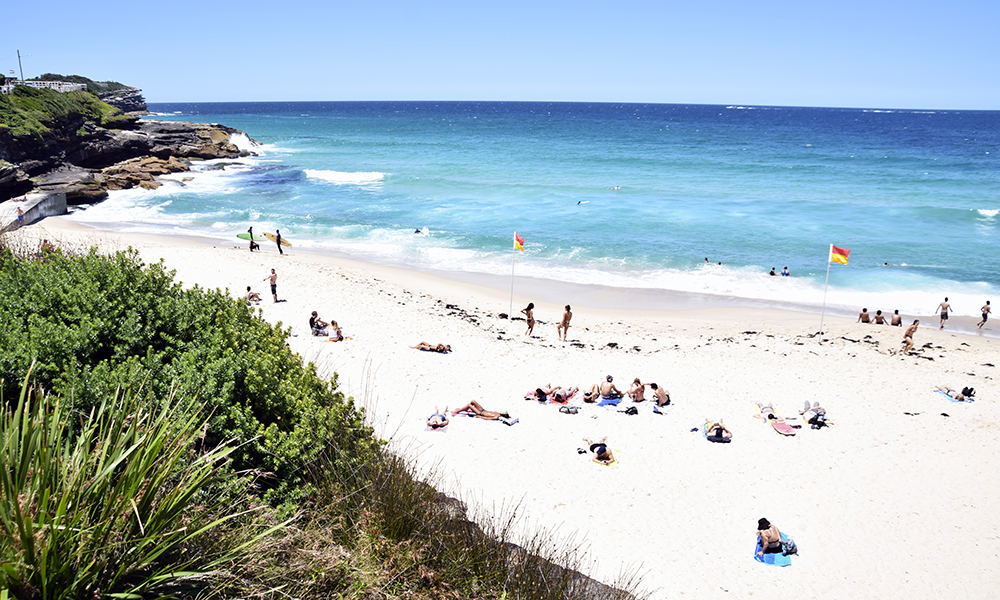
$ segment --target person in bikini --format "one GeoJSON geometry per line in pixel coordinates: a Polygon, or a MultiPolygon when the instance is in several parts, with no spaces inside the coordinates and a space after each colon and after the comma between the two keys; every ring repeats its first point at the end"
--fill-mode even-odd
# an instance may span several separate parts
{"type": "Polygon", "coordinates": [[[639,378],[635,378],[632,385],[627,393],[633,402],[641,402],[644,400],[645,384],[642,384],[639,378]]]}
{"type": "Polygon", "coordinates": [[[938,308],[940,312],[940,325],[939,329],[943,330],[945,323],[949,317],[948,313],[954,309],[951,309],[947,296],[944,301],[939,304],[938,308]]]}
{"type": "Polygon", "coordinates": [[[426,424],[433,429],[436,429],[445,427],[449,424],[449,420],[446,414],[448,411],[448,407],[446,406],[443,414],[439,412],[436,406],[435,409],[435,413],[428,418],[426,424]]]}
{"type": "Polygon", "coordinates": [[[442,353],[449,353],[451,349],[450,345],[441,344],[441,343],[434,345],[423,341],[410,348],[424,351],[428,351],[442,353]]]}
{"type": "Polygon", "coordinates": [[[607,437],[605,437],[596,442],[592,442],[589,438],[582,438],[588,444],[590,452],[593,452],[595,456],[592,461],[598,464],[607,465],[614,463],[616,459],[611,451],[607,446],[606,441],[607,437]]]}
{"type": "Polygon", "coordinates": [[[467,405],[452,412],[453,416],[461,412],[468,412],[473,414],[476,416],[485,420],[498,420],[501,415],[499,412],[486,410],[477,402],[473,400],[467,405]]]}
{"type": "Polygon", "coordinates": [[[533,332],[533,328],[535,324],[535,321],[533,317],[533,311],[534,305],[533,303],[529,303],[526,308],[521,311],[525,315],[527,323],[528,328],[525,335],[529,335],[533,332]]]}
{"type": "Polygon", "coordinates": [[[591,388],[583,393],[583,398],[584,402],[589,403],[593,403],[597,401],[600,397],[600,384],[594,383],[591,388]]]}
{"type": "Polygon", "coordinates": [[[781,553],[782,551],[781,536],[780,531],[765,518],[761,518],[758,522],[758,528],[757,532],[761,548],[757,553],[757,555],[781,553]]]}
{"type": "Polygon", "coordinates": [[[670,398],[669,391],[664,388],[659,387],[657,383],[651,383],[650,386],[653,391],[654,399],[658,408],[670,404],[670,398]]]}
{"type": "Polygon", "coordinates": [[[918,328],[919,324],[919,320],[915,320],[913,324],[904,332],[904,337],[903,342],[904,346],[903,353],[905,354],[909,354],[914,345],[913,335],[918,328]]]}
{"type": "Polygon", "coordinates": [[[247,291],[246,298],[248,302],[260,302],[261,298],[259,294],[255,292],[251,291],[251,286],[247,286],[247,291]]]}
{"type": "Polygon", "coordinates": [[[562,341],[566,341],[566,337],[572,316],[571,308],[570,305],[566,305],[564,314],[561,322],[557,326],[557,339],[561,333],[562,341]]]}

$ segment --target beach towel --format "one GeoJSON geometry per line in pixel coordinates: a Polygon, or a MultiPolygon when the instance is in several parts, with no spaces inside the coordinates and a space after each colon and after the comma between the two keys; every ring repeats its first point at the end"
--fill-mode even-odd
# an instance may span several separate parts
{"type": "MultiPolygon", "coordinates": [[[[757,536],[754,551],[754,559],[758,562],[769,565],[775,566],[786,567],[791,565],[791,556],[786,556],[780,553],[772,554],[758,554],[762,549],[760,542],[759,536],[757,536]]],[[[781,538],[782,542],[788,541],[788,536],[781,532],[781,538]]]]}
{"type": "Polygon", "coordinates": [[[759,407],[754,404],[754,418],[768,423],[779,433],[786,436],[794,436],[797,430],[784,421],[780,415],[771,406],[759,407]],[[774,414],[775,419],[768,419],[767,416],[769,413],[774,414]]]}
{"type": "Polygon", "coordinates": [[[621,452],[619,448],[609,447],[611,451],[615,458],[614,462],[609,464],[605,463],[596,462],[592,459],[594,458],[592,454],[590,456],[591,464],[605,468],[615,469],[619,468],[621,460],[621,452]]]}
{"type": "Polygon", "coordinates": [[[936,388],[934,391],[946,397],[950,401],[956,403],[964,403],[972,401],[967,398],[964,400],[958,400],[952,397],[945,392],[936,388]]]}
{"type": "Polygon", "coordinates": [[[435,428],[428,425],[425,426],[425,431],[432,431],[443,432],[441,433],[447,432],[448,426],[448,425],[442,426],[444,427],[439,427],[435,428]]]}
{"type": "Polygon", "coordinates": [[[622,398],[612,398],[606,399],[602,398],[602,400],[596,406],[606,406],[608,405],[613,406],[617,406],[622,400],[622,398]]]}

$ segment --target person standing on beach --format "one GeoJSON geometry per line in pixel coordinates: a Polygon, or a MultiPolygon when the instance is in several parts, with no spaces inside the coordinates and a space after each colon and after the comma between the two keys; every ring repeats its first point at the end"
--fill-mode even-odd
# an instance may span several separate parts
{"type": "Polygon", "coordinates": [[[270,275],[266,276],[263,280],[270,280],[270,287],[273,298],[274,303],[278,303],[278,299],[276,293],[276,287],[277,275],[274,269],[272,267],[270,275]]]}
{"type": "Polygon", "coordinates": [[[283,255],[282,244],[281,245],[282,240],[281,233],[280,235],[280,230],[276,230],[276,243],[280,254],[283,255]]]}
{"type": "Polygon", "coordinates": [[[913,337],[915,332],[918,328],[919,320],[915,320],[911,326],[905,331],[904,336],[903,342],[905,346],[903,350],[903,354],[909,354],[911,349],[914,345],[913,337]]]}
{"type": "Polygon", "coordinates": [[[901,317],[899,313],[898,309],[896,309],[892,317],[891,325],[894,326],[901,326],[901,317]]]}
{"type": "Polygon", "coordinates": [[[562,334],[562,341],[566,341],[566,337],[572,316],[571,308],[570,305],[566,305],[564,314],[560,323],[557,327],[557,338],[562,334]]]}
{"type": "Polygon", "coordinates": [[[982,329],[988,318],[990,311],[990,301],[986,301],[985,305],[981,308],[982,316],[982,320],[978,324],[978,328],[982,329]]]}
{"type": "Polygon", "coordinates": [[[948,297],[945,297],[944,301],[937,306],[940,311],[940,325],[939,329],[943,330],[945,323],[948,319],[948,312],[952,310],[948,301],[948,297]]]}
{"type": "Polygon", "coordinates": [[[533,311],[534,305],[533,303],[529,303],[526,308],[521,311],[526,316],[527,326],[528,328],[525,335],[529,335],[533,332],[533,328],[535,324],[535,321],[533,317],[533,311]]]}
{"type": "Polygon", "coordinates": [[[23,211],[20,206],[17,209],[17,219],[18,227],[19,227],[23,226],[24,220],[24,215],[23,211]]]}

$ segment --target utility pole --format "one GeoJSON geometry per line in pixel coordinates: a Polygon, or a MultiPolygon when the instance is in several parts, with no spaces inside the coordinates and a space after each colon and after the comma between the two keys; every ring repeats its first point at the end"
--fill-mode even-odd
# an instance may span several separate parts
{"type": "Polygon", "coordinates": [[[24,81],[23,72],[23,68],[21,65],[21,56],[19,52],[19,50],[17,50],[18,60],[21,79],[21,81],[24,81]]]}

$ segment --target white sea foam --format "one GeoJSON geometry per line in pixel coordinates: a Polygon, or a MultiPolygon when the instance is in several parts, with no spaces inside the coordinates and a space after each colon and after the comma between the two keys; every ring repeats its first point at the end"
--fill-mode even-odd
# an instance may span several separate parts
{"type": "Polygon", "coordinates": [[[1000,214],[1000,210],[996,209],[977,209],[977,212],[981,215],[985,217],[991,218],[995,217],[1000,214]]]}
{"type": "Polygon", "coordinates": [[[385,173],[375,172],[343,172],[328,170],[323,170],[305,169],[304,172],[309,178],[318,179],[330,183],[341,185],[363,185],[381,182],[385,176],[385,173]]]}
{"type": "Polygon", "coordinates": [[[237,133],[231,134],[229,141],[242,151],[255,151],[259,149],[262,144],[251,139],[246,133],[241,132],[237,133]]]}

